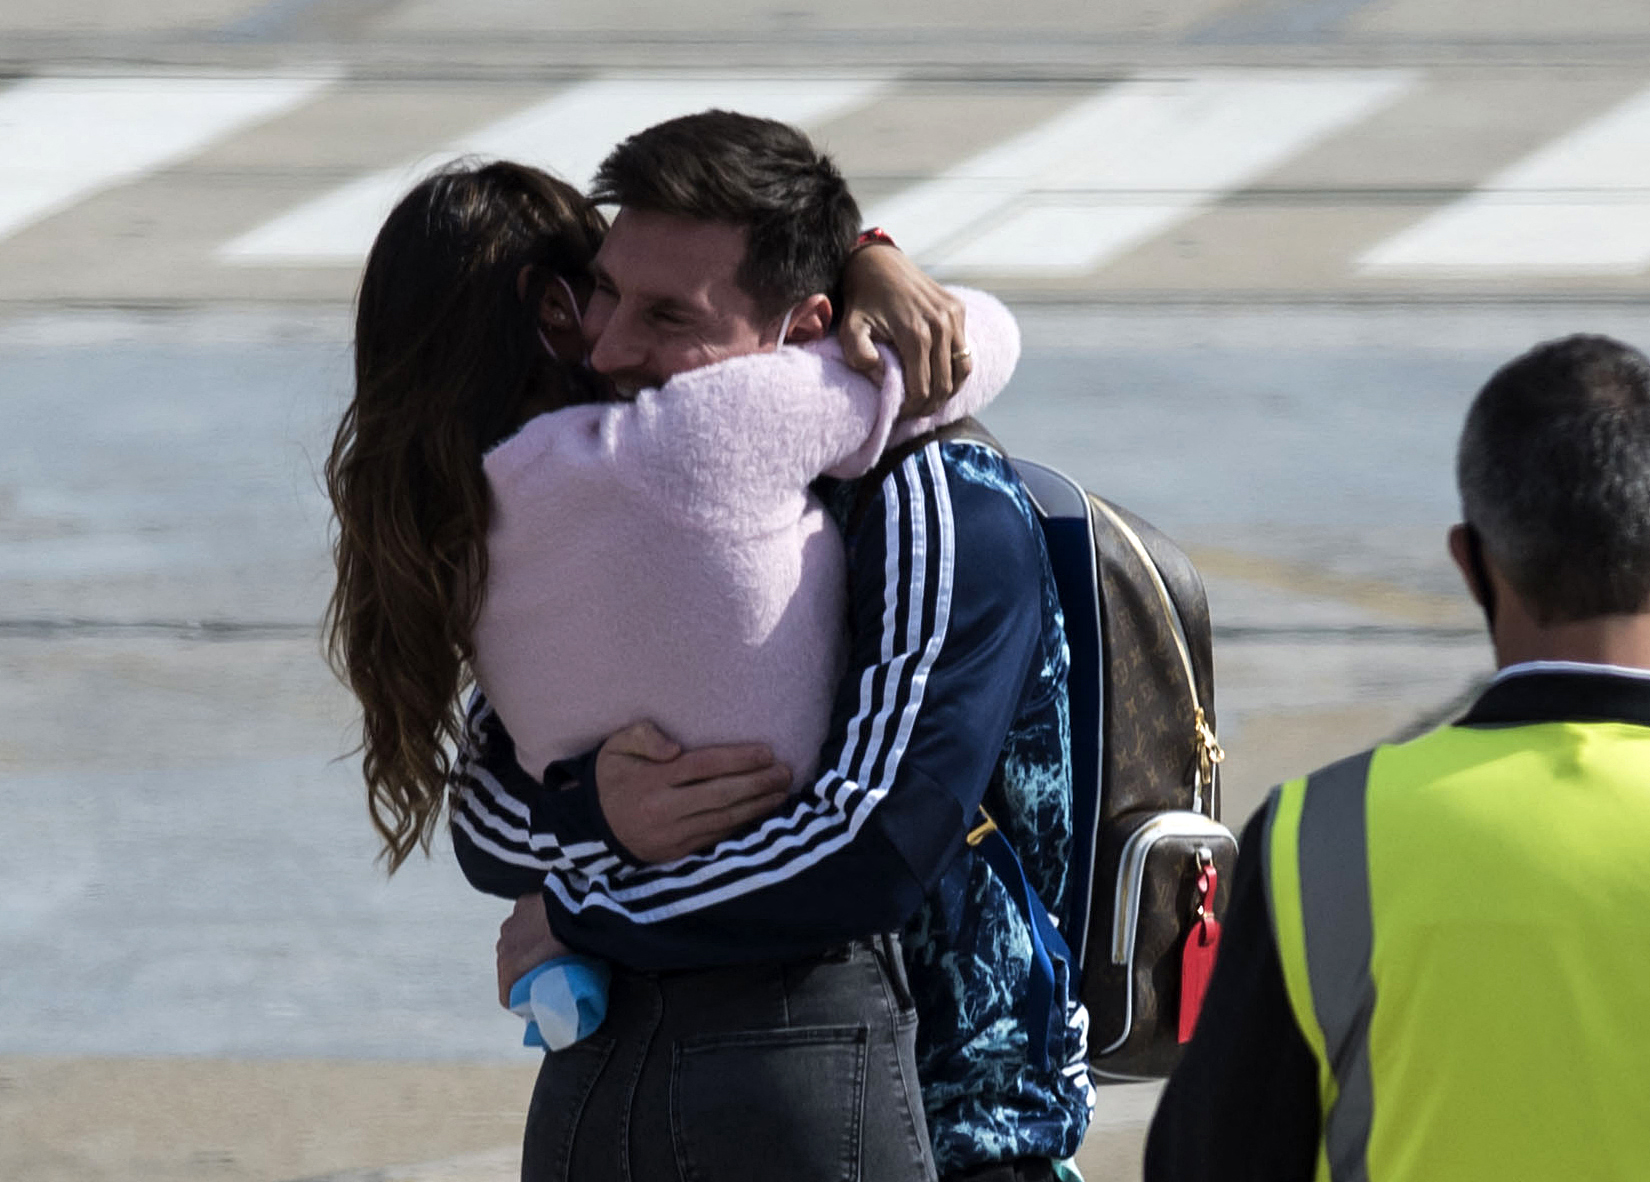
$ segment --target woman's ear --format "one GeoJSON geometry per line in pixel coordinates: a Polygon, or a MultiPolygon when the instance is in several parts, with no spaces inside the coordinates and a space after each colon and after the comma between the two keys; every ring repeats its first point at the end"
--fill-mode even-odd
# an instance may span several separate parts
{"type": "Polygon", "coordinates": [[[549,330],[568,330],[577,328],[580,322],[579,309],[573,305],[574,295],[565,283],[547,281],[540,302],[540,319],[549,330]]]}
{"type": "MultiPolygon", "coordinates": [[[[572,295],[563,284],[546,281],[542,283],[537,310],[538,323],[547,331],[569,330],[578,326],[578,310],[572,306],[572,295]]],[[[537,273],[542,273],[542,268],[529,264],[521,267],[518,272],[516,284],[518,299],[525,303],[530,298],[537,273]]]]}

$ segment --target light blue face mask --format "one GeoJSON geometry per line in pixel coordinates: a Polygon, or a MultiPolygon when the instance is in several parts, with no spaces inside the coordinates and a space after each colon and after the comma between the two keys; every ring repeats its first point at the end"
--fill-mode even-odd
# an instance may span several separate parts
{"type": "MultiPolygon", "coordinates": [[[[566,293],[575,328],[582,330],[582,315],[578,301],[569,283],[560,274],[553,276],[566,293]]],[[[540,322],[536,327],[540,341],[549,356],[558,363],[564,363],[549,338],[540,322]]],[[[582,358],[580,364],[584,364],[582,358]]]]}
{"type": "Polygon", "coordinates": [[[523,1041],[524,1046],[561,1050],[593,1033],[605,1018],[611,969],[604,961],[576,954],[568,954],[542,963],[513,983],[509,998],[511,1011],[527,1021],[523,1041]]]}

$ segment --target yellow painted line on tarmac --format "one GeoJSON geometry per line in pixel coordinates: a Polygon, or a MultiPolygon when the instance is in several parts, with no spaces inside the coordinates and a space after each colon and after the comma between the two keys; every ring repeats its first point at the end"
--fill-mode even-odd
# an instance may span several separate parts
{"type": "Polygon", "coordinates": [[[1394,621],[1417,626],[1461,626],[1477,619],[1464,592],[1459,598],[1430,595],[1388,581],[1340,575],[1314,566],[1220,547],[1195,547],[1187,553],[1204,576],[1226,577],[1281,591],[1296,597],[1326,599],[1348,604],[1394,621]]]}

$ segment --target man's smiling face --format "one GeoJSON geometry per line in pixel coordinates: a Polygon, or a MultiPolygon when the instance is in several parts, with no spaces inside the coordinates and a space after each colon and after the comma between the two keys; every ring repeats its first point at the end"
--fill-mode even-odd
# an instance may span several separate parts
{"type": "Polygon", "coordinates": [[[631,397],[642,388],[661,385],[671,376],[727,358],[770,348],[776,342],[781,316],[765,317],[735,278],[746,252],[747,235],[743,227],[627,208],[620,209],[591,267],[596,285],[582,320],[593,368],[612,380],[623,396],[631,397]]]}

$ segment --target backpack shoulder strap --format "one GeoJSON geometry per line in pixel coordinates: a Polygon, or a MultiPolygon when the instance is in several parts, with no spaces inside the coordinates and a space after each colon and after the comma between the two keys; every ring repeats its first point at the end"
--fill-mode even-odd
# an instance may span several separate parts
{"type": "Polygon", "coordinates": [[[981,423],[970,417],[949,423],[905,441],[883,453],[876,466],[860,480],[849,518],[850,530],[860,525],[883,483],[906,459],[924,449],[929,443],[959,441],[979,443],[1005,455],[1005,449],[981,423]]]}

